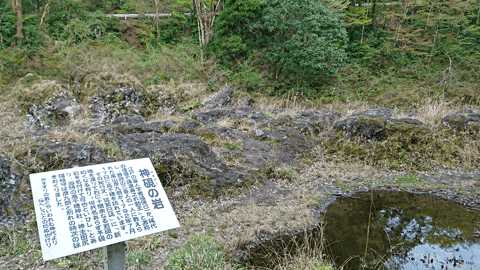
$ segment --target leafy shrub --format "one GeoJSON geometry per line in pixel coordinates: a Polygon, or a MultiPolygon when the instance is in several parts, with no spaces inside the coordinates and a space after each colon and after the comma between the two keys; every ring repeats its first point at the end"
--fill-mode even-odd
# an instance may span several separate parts
{"type": "MultiPolygon", "coordinates": [[[[0,5],[0,48],[9,47],[15,41],[16,29],[16,17],[10,5],[7,4],[7,2],[2,2],[0,5]]],[[[30,49],[34,49],[44,45],[39,27],[39,18],[34,14],[24,16],[23,21],[23,32],[24,38],[22,42],[21,47],[30,49]]]]}
{"type": "Polygon", "coordinates": [[[261,17],[261,11],[260,4],[261,0],[227,0],[224,9],[219,15],[215,21],[215,26],[214,30],[215,34],[214,49],[216,57],[226,64],[228,61],[241,60],[249,57],[254,54],[257,47],[257,38],[260,33],[257,24],[261,17]]]}
{"type": "Polygon", "coordinates": [[[81,2],[62,0],[57,4],[52,6],[49,16],[46,17],[46,23],[47,31],[51,34],[54,39],[64,40],[73,43],[84,42],[92,39],[110,34],[119,35],[121,28],[118,18],[115,17],[109,18],[100,11],[90,12],[86,11],[85,5],[81,2]]]}
{"type": "Polygon", "coordinates": [[[27,56],[26,52],[20,49],[16,48],[7,47],[0,50],[0,85],[7,82],[13,78],[23,76],[25,75],[25,70],[22,66],[22,63],[26,60],[27,56]]]}
{"type": "Polygon", "coordinates": [[[338,14],[328,9],[315,0],[302,1],[288,0],[262,1],[262,17],[260,25],[264,35],[270,38],[265,43],[267,60],[271,62],[277,71],[289,73],[294,72],[298,75],[302,74],[308,76],[333,75],[344,65],[347,59],[347,55],[344,49],[347,41],[346,31],[338,14]]]}

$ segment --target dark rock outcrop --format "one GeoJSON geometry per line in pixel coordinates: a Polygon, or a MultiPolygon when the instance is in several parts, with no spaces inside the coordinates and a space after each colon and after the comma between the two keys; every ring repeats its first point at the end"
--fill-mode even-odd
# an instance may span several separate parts
{"type": "Polygon", "coordinates": [[[350,116],[343,120],[335,122],[332,128],[334,132],[342,132],[343,137],[352,138],[357,137],[361,139],[366,141],[377,140],[382,140],[386,138],[386,119],[381,119],[372,117],[362,116],[350,116]]]}
{"type": "Polygon", "coordinates": [[[346,119],[338,121],[334,123],[332,129],[335,133],[340,132],[344,137],[351,138],[359,138],[365,141],[380,141],[395,133],[402,132],[411,132],[421,134],[429,130],[421,121],[415,119],[409,118],[395,119],[391,118],[392,110],[381,108],[375,110],[369,110],[356,113],[349,116],[346,119]]]}
{"type": "Polygon", "coordinates": [[[237,139],[244,139],[250,137],[250,134],[247,132],[237,131],[237,130],[225,127],[219,127],[212,125],[207,125],[197,131],[196,133],[200,136],[206,138],[212,138],[218,136],[229,141],[237,139]]]}
{"type": "Polygon", "coordinates": [[[136,115],[141,115],[141,109],[144,104],[142,97],[144,93],[143,89],[127,85],[115,88],[106,94],[103,94],[99,91],[95,97],[93,97],[91,105],[89,106],[92,113],[91,121],[94,126],[103,125],[111,122],[120,116],[125,115],[135,116],[136,115]]]}
{"type": "Polygon", "coordinates": [[[459,111],[453,114],[447,116],[442,119],[443,123],[451,128],[461,131],[465,131],[469,130],[474,131],[480,131],[480,107],[472,107],[459,111]]]}
{"type": "Polygon", "coordinates": [[[205,191],[212,190],[215,194],[221,188],[240,184],[244,176],[234,171],[228,166],[213,152],[211,148],[195,135],[178,134],[164,135],[154,132],[149,133],[124,135],[120,134],[116,134],[116,139],[118,147],[129,152],[132,158],[142,158],[149,157],[153,162],[158,175],[164,184],[187,184],[186,181],[205,191]]]}
{"type": "Polygon", "coordinates": [[[39,159],[44,165],[46,170],[71,168],[103,163],[111,162],[99,149],[92,144],[86,143],[73,143],[69,142],[67,143],[60,143],[45,147],[37,150],[37,155],[39,159]]]}
{"type": "Polygon", "coordinates": [[[392,117],[393,111],[392,109],[382,108],[377,108],[377,109],[361,111],[353,114],[350,116],[363,116],[367,117],[380,118],[387,119],[392,117]]]}
{"type": "Polygon", "coordinates": [[[56,93],[55,96],[47,100],[44,105],[33,105],[28,108],[27,118],[30,125],[31,129],[40,128],[48,128],[56,126],[68,124],[68,122],[76,116],[80,114],[82,110],[75,98],[70,97],[67,93],[62,91],[63,92],[56,93]]]}
{"type": "Polygon", "coordinates": [[[30,198],[24,194],[17,194],[17,190],[22,178],[20,173],[11,171],[11,165],[5,156],[0,156],[0,232],[2,232],[5,227],[10,228],[16,224],[14,223],[19,223],[23,222],[30,211],[30,209],[25,209],[24,205],[31,202],[31,198],[30,198]]]}
{"type": "Polygon", "coordinates": [[[122,115],[114,120],[113,123],[113,124],[120,125],[125,125],[123,126],[130,125],[141,125],[146,123],[147,119],[141,116],[134,116],[122,115]]]}
{"type": "Polygon", "coordinates": [[[199,122],[194,120],[188,119],[190,120],[186,120],[181,123],[179,128],[180,132],[185,133],[191,133],[202,126],[203,125],[199,122]]]}
{"type": "Polygon", "coordinates": [[[223,89],[216,94],[210,99],[206,101],[202,104],[203,106],[203,110],[206,111],[225,107],[231,103],[231,99],[233,91],[230,87],[226,86],[223,89]]]}
{"type": "Polygon", "coordinates": [[[251,107],[235,107],[233,108],[215,109],[210,111],[204,112],[199,112],[192,114],[192,119],[205,123],[214,123],[222,119],[233,119],[246,118],[250,115],[256,111],[251,107]]]}
{"type": "Polygon", "coordinates": [[[300,119],[308,121],[309,124],[315,127],[316,126],[320,127],[323,130],[329,129],[336,120],[342,116],[339,112],[328,110],[314,110],[310,109],[310,110],[301,111],[297,112],[297,115],[300,119]]]}
{"type": "MultiPolygon", "coordinates": [[[[150,132],[154,132],[163,133],[169,131],[176,124],[171,120],[167,120],[165,121],[156,122],[148,123],[143,123],[127,125],[120,125],[114,126],[113,130],[120,133],[124,134],[145,133],[150,132]]],[[[108,128],[107,128],[107,130],[112,130],[108,128]]]]}
{"type": "Polygon", "coordinates": [[[6,158],[7,157],[1,156],[0,157],[0,209],[3,209],[8,203],[15,189],[17,182],[15,179],[15,175],[10,172],[10,164],[6,158]]]}

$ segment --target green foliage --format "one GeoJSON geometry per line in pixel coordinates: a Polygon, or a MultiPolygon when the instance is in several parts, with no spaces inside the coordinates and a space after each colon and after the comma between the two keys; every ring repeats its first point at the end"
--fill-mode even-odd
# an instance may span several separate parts
{"type": "Polygon", "coordinates": [[[282,93],[285,89],[294,86],[296,90],[311,92],[311,96],[315,96],[317,91],[311,91],[311,87],[319,81],[319,76],[335,74],[345,63],[348,57],[345,51],[346,39],[346,33],[339,15],[314,0],[303,1],[285,0],[268,1],[252,0],[230,0],[225,3],[225,8],[217,18],[215,26],[215,38],[213,49],[216,57],[220,60],[222,64],[231,68],[227,71],[230,82],[239,87],[250,91],[262,88],[268,83],[274,83],[273,93],[278,92],[282,93]]]}
{"type": "Polygon", "coordinates": [[[139,249],[141,250],[137,250],[130,252],[129,251],[126,255],[126,259],[127,263],[131,268],[134,264],[137,268],[150,262],[155,260],[155,258],[152,253],[152,252],[145,250],[143,250],[139,249]]]}
{"type": "Polygon", "coordinates": [[[0,50],[0,74],[3,74],[0,77],[0,84],[9,82],[11,78],[19,77],[25,75],[25,70],[22,64],[27,59],[27,54],[22,50],[15,48],[7,47],[0,50]]]}
{"type": "Polygon", "coordinates": [[[129,9],[126,5],[126,1],[124,0],[104,0],[100,1],[96,0],[85,0],[83,1],[87,10],[91,12],[100,11],[107,13],[111,13],[115,10],[120,10],[129,9]]]}
{"type": "Polygon", "coordinates": [[[250,58],[243,61],[239,61],[237,67],[232,69],[227,70],[227,77],[229,81],[237,88],[243,90],[251,91],[255,91],[263,88],[265,83],[265,79],[259,68],[255,67],[253,60],[250,58]]]}
{"type": "Polygon", "coordinates": [[[173,251],[169,256],[167,269],[171,270],[176,269],[222,269],[225,263],[223,257],[223,245],[213,238],[208,236],[192,235],[185,245],[173,251]]]}
{"type": "Polygon", "coordinates": [[[183,35],[188,33],[192,27],[190,19],[182,13],[173,10],[171,18],[170,16],[168,20],[161,21],[160,31],[159,36],[159,41],[166,44],[171,43],[177,43],[183,36],[183,35]]]}
{"type": "MultiPolygon", "coordinates": [[[[480,161],[468,157],[471,153],[479,151],[478,135],[474,135],[470,137],[464,133],[453,132],[447,128],[442,128],[432,133],[419,128],[404,126],[400,130],[388,124],[387,129],[387,134],[390,134],[385,140],[369,142],[356,139],[346,139],[339,131],[335,136],[335,140],[326,141],[322,144],[326,147],[326,153],[348,157],[367,164],[386,167],[397,170],[424,170],[434,168],[440,166],[450,166],[461,167],[467,169],[477,167],[480,161]],[[460,149],[469,149],[470,154],[460,149]]],[[[405,181],[411,183],[423,180],[414,176],[408,176],[405,178],[401,178],[397,184],[401,184],[405,181]]]]}
{"type": "Polygon", "coordinates": [[[214,48],[216,57],[221,60],[226,64],[230,61],[246,59],[254,54],[257,49],[257,37],[261,34],[256,24],[261,19],[261,9],[260,4],[261,0],[226,0],[224,9],[219,15],[215,21],[214,31],[215,35],[214,48]]]}
{"type": "Polygon", "coordinates": [[[189,105],[183,107],[182,110],[184,111],[188,111],[193,109],[198,108],[201,106],[201,102],[197,101],[198,102],[195,102],[189,105]]]}
{"type": "Polygon", "coordinates": [[[269,38],[266,45],[266,59],[275,66],[276,72],[294,73],[298,76],[307,77],[313,77],[323,75],[333,75],[344,65],[347,59],[347,55],[344,49],[347,41],[347,34],[339,15],[313,0],[300,1],[290,0],[262,1],[262,18],[259,26],[269,38]]]}
{"type": "Polygon", "coordinates": [[[28,235],[28,231],[32,229],[26,227],[16,227],[9,229],[4,233],[0,234],[0,256],[6,256],[10,255],[17,256],[24,256],[28,254],[32,254],[29,256],[39,256],[40,254],[34,251],[39,250],[38,237],[30,235],[28,235]]]}
{"type": "MultiPolygon", "coordinates": [[[[0,48],[9,47],[16,38],[15,33],[16,35],[16,16],[8,2],[0,2],[0,48]]],[[[44,45],[39,27],[39,18],[34,14],[28,14],[23,17],[23,32],[24,38],[21,45],[22,48],[33,49],[37,48],[44,45]]]]}
{"type": "Polygon", "coordinates": [[[226,143],[226,148],[229,150],[234,151],[239,149],[240,148],[238,144],[239,143],[226,143]]]}
{"type": "Polygon", "coordinates": [[[191,35],[193,30],[196,26],[193,21],[191,16],[187,16],[182,13],[184,12],[175,11],[171,11],[172,16],[158,20],[155,20],[153,24],[145,32],[147,33],[146,38],[142,41],[149,47],[157,48],[165,44],[172,44],[180,42],[183,38],[191,35]]]}
{"type": "Polygon", "coordinates": [[[119,23],[119,19],[115,17],[109,18],[100,11],[90,12],[86,11],[86,7],[83,3],[74,1],[62,0],[55,5],[53,5],[49,14],[46,18],[46,30],[51,34],[53,38],[66,41],[70,43],[76,43],[88,41],[107,35],[119,35],[121,28],[119,23]]]}
{"type": "Polygon", "coordinates": [[[424,178],[419,176],[415,174],[408,174],[400,176],[399,176],[395,182],[396,185],[403,188],[412,187],[412,186],[415,187],[419,185],[419,183],[425,180],[424,178]]]}
{"type": "Polygon", "coordinates": [[[8,47],[15,39],[15,26],[16,18],[11,7],[6,0],[5,2],[1,1],[0,4],[0,48],[8,47]]]}

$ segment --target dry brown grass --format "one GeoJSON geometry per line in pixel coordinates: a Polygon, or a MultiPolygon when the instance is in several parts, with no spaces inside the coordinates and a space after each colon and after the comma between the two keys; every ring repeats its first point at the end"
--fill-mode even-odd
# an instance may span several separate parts
{"type": "Polygon", "coordinates": [[[439,101],[428,99],[418,108],[420,115],[416,117],[419,120],[428,125],[435,126],[439,126],[437,125],[442,121],[438,121],[446,116],[455,112],[461,108],[455,108],[450,102],[446,101],[439,101]]]}
{"type": "Polygon", "coordinates": [[[278,270],[334,270],[326,260],[325,249],[325,240],[323,236],[323,228],[319,227],[318,231],[321,235],[315,235],[310,231],[305,231],[304,233],[291,237],[290,243],[285,243],[285,248],[288,246],[293,247],[295,253],[278,254],[276,250],[271,251],[273,259],[273,269],[278,270]]]}
{"type": "MultiPolygon", "coordinates": [[[[275,198],[264,201],[252,201],[257,188],[264,188],[259,184],[249,188],[235,189],[227,196],[216,199],[202,199],[188,195],[188,183],[181,187],[167,189],[182,227],[174,231],[143,237],[128,242],[128,251],[144,250],[155,253],[157,267],[162,264],[162,260],[171,248],[183,244],[190,234],[197,233],[210,235],[225,244],[225,254],[233,256],[239,247],[243,247],[262,236],[279,234],[312,226],[316,223],[314,208],[324,201],[326,195],[314,189],[317,184],[331,184],[339,179],[352,187],[359,182],[365,182],[382,175],[381,168],[387,168],[388,164],[374,166],[358,161],[352,161],[350,157],[342,157],[324,154],[320,146],[313,150],[313,155],[303,160],[304,164],[296,168],[285,165],[274,167],[269,180],[274,188],[257,191],[275,198]],[[272,195],[273,191],[279,191],[272,195]]],[[[105,138],[100,134],[79,131],[78,127],[89,126],[88,103],[92,93],[102,85],[114,82],[141,85],[147,77],[155,76],[158,70],[175,73],[181,71],[169,66],[174,64],[176,54],[172,53],[151,65],[159,68],[142,67],[135,77],[129,70],[135,67],[130,64],[138,60],[136,55],[127,51],[122,61],[118,63],[118,56],[107,56],[108,51],[87,52],[88,48],[79,48],[81,55],[76,55],[74,50],[66,52],[67,57],[64,63],[66,73],[83,80],[80,91],[86,95],[82,103],[83,113],[72,121],[68,126],[57,128],[42,135],[53,142],[66,142],[93,143],[112,160],[125,159],[112,138],[105,138]]],[[[26,129],[22,122],[26,114],[22,109],[28,103],[42,102],[55,91],[62,90],[72,93],[73,88],[52,80],[41,80],[31,85],[21,81],[6,95],[0,101],[0,135],[2,139],[0,143],[0,154],[6,155],[13,165],[24,169],[27,173],[38,167],[32,147],[38,143],[26,133],[26,129]]],[[[160,92],[177,102],[177,113],[159,110],[147,120],[151,121],[175,120],[178,124],[190,114],[182,111],[182,107],[204,99],[210,92],[204,83],[190,83],[183,74],[167,83],[151,86],[147,91],[160,92]]],[[[334,101],[326,105],[305,100],[298,96],[287,96],[283,98],[269,97],[258,97],[255,106],[258,111],[285,108],[283,112],[272,116],[277,117],[282,114],[294,116],[298,111],[311,108],[336,110],[344,113],[344,117],[354,112],[377,107],[366,103],[334,101]]],[[[427,100],[418,109],[422,115],[415,117],[430,126],[437,126],[439,119],[457,110],[450,102],[427,100]]],[[[323,256],[317,256],[318,250],[306,249],[301,256],[279,261],[277,269],[307,269],[318,262],[323,262],[323,256]]],[[[473,138],[463,140],[456,153],[463,158],[461,166],[467,166],[480,157],[480,142],[473,138]]],[[[218,122],[217,125],[248,132],[254,127],[244,119],[226,119],[218,122]]],[[[233,144],[241,145],[239,141],[228,141],[214,136],[210,142],[207,137],[202,138],[215,149],[224,149],[233,144]]],[[[65,151],[56,155],[59,162],[66,155],[65,151]]],[[[396,109],[395,117],[404,115],[402,111],[396,109]]],[[[238,165],[240,161],[233,158],[230,165],[238,165]]],[[[453,136],[449,140],[460,138],[453,136]]]]}
{"type": "Polygon", "coordinates": [[[196,102],[201,102],[203,98],[208,92],[206,85],[199,83],[181,83],[179,84],[172,82],[171,83],[155,85],[156,86],[151,86],[149,91],[155,91],[158,93],[162,93],[160,97],[161,100],[174,100],[175,104],[175,113],[169,109],[166,110],[160,109],[155,113],[147,120],[151,121],[166,121],[164,120],[182,121],[184,117],[188,117],[188,113],[184,112],[182,108],[192,104],[196,102]]]}

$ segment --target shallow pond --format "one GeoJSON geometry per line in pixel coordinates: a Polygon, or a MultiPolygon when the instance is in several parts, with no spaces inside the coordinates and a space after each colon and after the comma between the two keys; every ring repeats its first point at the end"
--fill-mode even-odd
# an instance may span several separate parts
{"type": "Polygon", "coordinates": [[[330,204],[322,215],[323,237],[320,229],[315,229],[307,233],[308,237],[303,233],[293,236],[284,236],[252,248],[247,263],[254,268],[271,268],[271,258],[281,256],[285,253],[295,254],[298,246],[302,246],[306,242],[318,244],[323,238],[324,251],[335,263],[337,267],[344,265],[344,269],[476,269],[480,269],[480,211],[467,208],[459,204],[434,195],[391,191],[370,191],[356,193],[350,197],[340,197],[330,204]]]}

